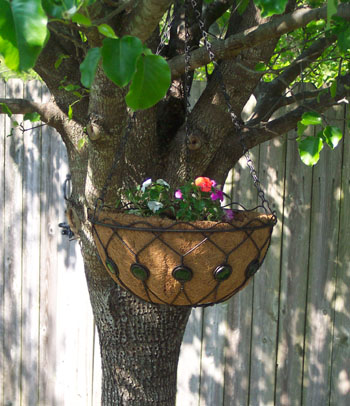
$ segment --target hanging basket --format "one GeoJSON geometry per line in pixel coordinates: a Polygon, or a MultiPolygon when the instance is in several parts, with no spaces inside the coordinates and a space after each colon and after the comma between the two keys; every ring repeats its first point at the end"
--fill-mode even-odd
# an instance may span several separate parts
{"type": "Polygon", "coordinates": [[[102,262],[114,281],[140,298],[152,303],[187,306],[202,306],[225,301],[244,287],[262,264],[270,243],[272,231],[276,221],[275,215],[262,214],[252,211],[242,211],[236,212],[235,220],[229,223],[205,221],[185,222],[174,221],[158,217],[142,217],[105,210],[101,210],[98,215],[90,217],[95,241],[102,262]]]}

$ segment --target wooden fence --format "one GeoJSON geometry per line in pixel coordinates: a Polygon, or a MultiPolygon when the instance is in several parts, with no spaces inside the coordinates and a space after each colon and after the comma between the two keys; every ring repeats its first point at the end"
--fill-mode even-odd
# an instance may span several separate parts
{"type": "MultiPolygon", "coordinates": [[[[269,253],[262,268],[248,287],[227,302],[210,308],[193,310],[184,339],[180,358],[178,380],[178,406],[348,406],[350,402],[350,140],[348,132],[335,151],[322,151],[320,164],[313,168],[304,167],[298,156],[294,132],[261,146],[252,152],[261,180],[279,218],[269,253]]],[[[1,141],[0,212],[1,269],[0,280],[0,406],[100,406],[100,365],[98,341],[93,322],[78,244],[61,235],[57,223],[64,221],[64,203],[62,185],[68,172],[65,150],[56,133],[47,127],[33,129],[22,134],[16,130],[10,137],[10,120],[0,114],[1,141]]],[[[230,175],[225,188],[248,207],[256,204],[257,196],[243,160],[230,175]]],[[[38,101],[47,99],[48,95],[38,82],[23,83],[17,79],[0,84],[0,97],[28,97],[38,101]]],[[[343,105],[327,115],[327,121],[346,130],[344,120],[346,112],[343,105]]]]}

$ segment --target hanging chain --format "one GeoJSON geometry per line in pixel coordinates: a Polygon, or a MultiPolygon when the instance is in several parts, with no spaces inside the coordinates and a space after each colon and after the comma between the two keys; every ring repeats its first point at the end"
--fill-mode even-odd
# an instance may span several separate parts
{"type": "MultiPolygon", "coordinates": [[[[185,33],[184,42],[185,48],[184,52],[185,58],[185,68],[184,87],[185,109],[185,176],[187,181],[189,176],[188,170],[189,166],[189,149],[188,147],[189,143],[189,130],[188,115],[191,107],[190,104],[191,77],[189,68],[190,64],[190,46],[189,42],[190,38],[189,29],[188,13],[185,12],[185,33]]],[[[185,11],[187,8],[188,0],[185,0],[185,11]]]]}
{"type": "MultiPolygon", "coordinates": [[[[208,34],[204,28],[205,24],[201,18],[201,13],[197,8],[197,0],[186,0],[190,1],[203,37],[205,46],[207,50],[210,60],[216,69],[216,72],[223,95],[234,127],[239,132],[239,141],[242,148],[243,155],[245,156],[247,165],[249,169],[254,184],[257,190],[262,206],[266,212],[268,211],[276,217],[275,212],[271,209],[270,204],[262,188],[258,175],[251,158],[249,150],[245,144],[242,130],[243,126],[243,123],[235,114],[232,107],[221,70],[215,59],[215,55],[212,49],[212,46],[208,39],[208,34]]],[[[189,68],[189,55],[187,60],[185,55],[185,73],[189,68]]]]}
{"type": "Polygon", "coordinates": [[[156,55],[159,55],[162,51],[166,44],[167,43],[165,42],[170,40],[170,32],[172,25],[173,22],[175,18],[174,12],[171,16],[172,5],[168,10],[163,29],[161,34],[160,35],[160,41],[156,51],[156,55]]]}

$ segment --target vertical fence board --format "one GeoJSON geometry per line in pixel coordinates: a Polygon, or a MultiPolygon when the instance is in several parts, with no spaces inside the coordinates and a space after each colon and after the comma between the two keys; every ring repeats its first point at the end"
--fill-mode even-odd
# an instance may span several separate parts
{"type": "Polygon", "coordinates": [[[200,406],[204,406],[219,405],[223,403],[224,387],[224,353],[227,322],[227,309],[228,305],[227,302],[210,307],[204,308],[203,313],[203,332],[202,343],[201,364],[200,387],[200,406]]]}
{"type": "Polygon", "coordinates": [[[331,401],[329,406],[348,406],[350,403],[350,370],[349,366],[350,354],[350,271],[350,251],[349,247],[350,237],[350,155],[350,135],[346,125],[344,123],[344,148],[343,157],[340,219],[339,242],[338,251],[337,274],[334,326],[333,343],[332,366],[331,401]]]}
{"type": "Polygon", "coordinates": [[[101,401],[101,396],[102,368],[101,363],[100,350],[98,334],[96,326],[94,324],[93,335],[93,353],[92,378],[92,385],[91,390],[92,394],[91,401],[91,406],[99,405],[101,401]]]}
{"type": "MultiPolygon", "coordinates": [[[[22,180],[23,158],[23,137],[19,130],[14,130],[12,136],[6,138],[5,167],[4,173],[5,181],[5,229],[4,233],[5,261],[5,319],[4,323],[5,333],[5,344],[4,352],[5,356],[4,369],[4,404],[9,404],[20,405],[21,399],[21,323],[22,265],[21,267],[22,255],[21,249],[22,243],[22,180]]],[[[6,90],[6,97],[19,98],[23,97],[23,85],[21,81],[13,79],[9,81],[6,90]]],[[[10,120],[6,117],[6,124],[5,135],[10,134],[11,130],[10,120]]],[[[13,115],[11,119],[20,121],[21,117],[17,115],[13,115]]]]}
{"type": "MultiPolygon", "coordinates": [[[[225,381],[224,406],[248,406],[249,392],[250,360],[250,349],[252,321],[252,311],[253,283],[248,283],[250,284],[228,301],[227,330],[228,328],[225,356],[225,381]]],[[[257,192],[255,188],[244,158],[242,158],[231,172],[225,185],[225,192],[230,195],[233,201],[239,202],[248,208],[252,208],[256,206],[257,202],[257,192]]],[[[255,165],[259,165],[259,147],[253,149],[250,153],[255,165]]]]}
{"type": "Polygon", "coordinates": [[[275,138],[272,142],[263,144],[260,148],[259,177],[268,197],[271,201],[272,209],[276,210],[279,221],[275,226],[269,251],[261,269],[254,277],[254,284],[253,325],[251,349],[250,400],[251,405],[260,405],[269,406],[274,404],[275,373],[276,357],[276,345],[278,318],[280,278],[280,267],[281,233],[282,229],[281,214],[283,210],[284,177],[285,165],[285,143],[279,138],[275,138]]]}
{"type": "MultiPolygon", "coordinates": [[[[5,153],[5,116],[1,113],[0,116],[0,168],[1,173],[0,176],[0,221],[0,255],[1,257],[0,262],[1,266],[0,277],[0,404],[5,404],[4,400],[5,364],[5,331],[4,327],[5,315],[5,302],[4,304],[5,280],[4,263],[5,249],[4,245],[5,241],[4,236],[5,192],[4,170],[5,160],[4,151],[5,153]]],[[[5,83],[0,79],[0,97],[5,98],[5,83]]]]}
{"type": "Polygon", "coordinates": [[[304,334],[307,282],[307,274],[309,251],[309,230],[311,199],[312,169],[302,163],[299,156],[294,131],[288,135],[291,139],[287,145],[286,174],[285,199],[283,218],[283,241],[281,265],[282,269],[281,276],[281,284],[279,322],[279,333],[276,384],[276,405],[285,406],[293,406],[300,403],[301,399],[302,373],[303,366],[304,334]]]}
{"type": "Polygon", "coordinates": [[[199,406],[201,363],[202,339],[203,308],[197,308],[192,310],[184,335],[183,341],[181,347],[177,374],[178,380],[178,390],[176,402],[178,406],[186,405],[191,406],[199,406]]]}
{"type": "Polygon", "coordinates": [[[57,278],[57,256],[58,234],[56,231],[58,215],[58,211],[56,207],[56,202],[59,197],[53,180],[58,177],[57,169],[54,163],[55,157],[57,153],[55,149],[56,144],[54,140],[55,135],[53,130],[48,127],[43,127],[42,144],[41,214],[41,229],[40,233],[41,241],[41,262],[40,285],[40,350],[39,383],[39,392],[40,406],[53,405],[51,406],[61,405],[62,403],[56,395],[55,386],[57,367],[57,348],[59,348],[56,338],[57,333],[56,328],[57,278]]]}
{"type": "MultiPolygon", "coordinates": [[[[321,160],[314,169],[312,197],[309,280],[308,289],[307,320],[303,394],[303,405],[328,405],[329,399],[332,329],[332,320],[335,289],[335,279],[339,221],[339,210],[342,146],[331,152],[327,147],[322,153],[321,160]]],[[[337,107],[336,118],[342,117],[342,109],[337,107]]]]}
{"type": "MultiPolygon", "coordinates": [[[[40,236],[37,230],[40,230],[40,180],[41,170],[40,159],[41,137],[39,128],[33,130],[24,132],[23,136],[24,140],[23,199],[23,276],[22,303],[22,369],[21,373],[22,385],[22,405],[35,406],[38,402],[39,334],[39,304],[40,258],[40,236]]],[[[31,81],[26,83],[25,88],[25,97],[36,102],[41,102],[41,84],[37,81],[31,81]]],[[[39,123],[28,123],[26,120],[26,130],[39,123]]]]}
{"type": "Polygon", "coordinates": [[[58,151],[57,160],[57,169],[58,175],[56,185],[58,196],[57,208],[58,216],[55,226],[55,231],[58,235],[58,243],[57,266],[58,270],[57,281],[57,309],[56,322],[58,351],[57,356],[57,392],[63,394],[63,404],[73,404],[77,406],[87,405],[91,403],[93,340],[93,319],[85,277],[84,268],[80,251],[79,244],[75,241],[70,242],[66,236],[59,235],[58,223],[65,220],[65,205],[62,187],[69,171],[66,151],[57,133],[55,138],[58,151]],[[74,364],[76,368],[67,368],[67,359],[74,364]]]}

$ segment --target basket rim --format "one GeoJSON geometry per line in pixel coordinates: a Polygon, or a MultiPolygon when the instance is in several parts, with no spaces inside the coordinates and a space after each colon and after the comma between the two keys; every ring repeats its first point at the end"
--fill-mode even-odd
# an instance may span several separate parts
{"type": "MultiPolygon", "coordinates": [[[[109,210],[102,210],[98,217],[105,215],[102,220],[97,219],[93,214],[89,217],[89,221],[94,225],[116,229],[144,232],[157,232],[161,233],[165,232],[174,233],[197,233],[238,232],[244,230],[254,230],[274,227],[277,222],[276,216],[272,214],[265,214],[257,212],[258,216],[251,219],[243,225],[235,224],[230,222],[222,221],[216,222],[204,220],[188,221],[179,221],[166,218],[162,218],[158,216],[142,217],[124,212],[120,212],[109,210]],[[109,215],[118,216],[124,219],[128,217],[134,220],[127,224],[121,223],[108,216],[109,215]],[[155,226],[151,223],[155,218],[157,222],[167,223],[167,226],[155,226]],[[183,225],[187,228],[172,228],[179,225],[183,225]],[[256,224],[258,222],[261,224],[256,224]]],[[[251,213],[255,211],[246,210],[245,212],[251,213]]]]}

